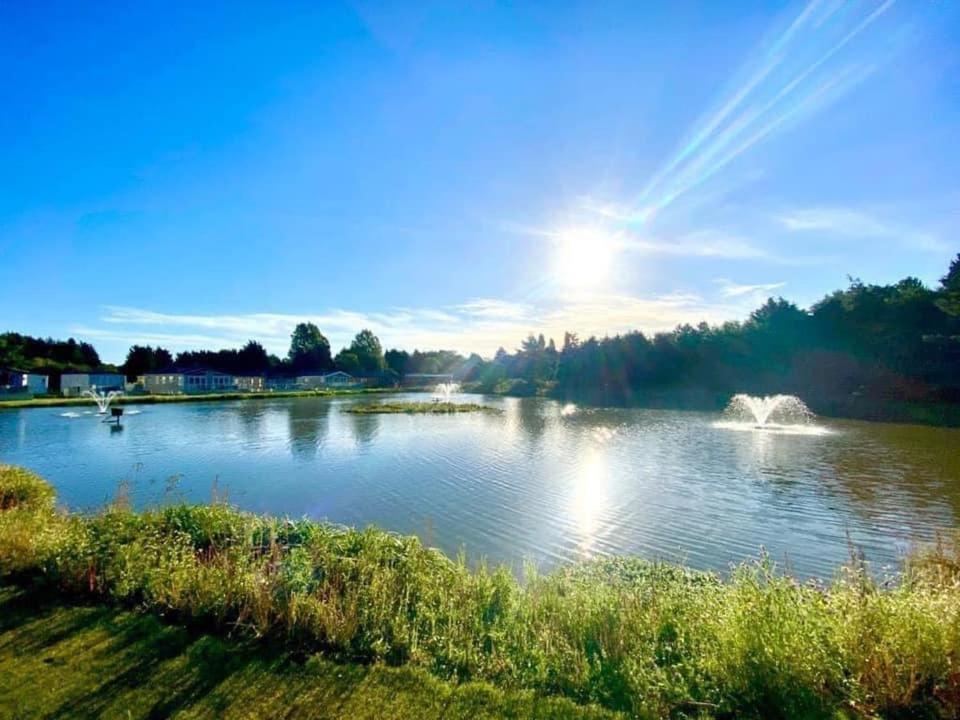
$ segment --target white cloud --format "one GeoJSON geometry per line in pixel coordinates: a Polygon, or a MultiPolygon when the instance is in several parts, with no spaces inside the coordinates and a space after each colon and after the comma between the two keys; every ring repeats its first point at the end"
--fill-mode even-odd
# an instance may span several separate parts
{"type": "Polygon", "coordinates": [[[403,308],[381,313],[366,313],[338,308],[315,314],[258,313],[213,315],[163,313],[149,309],[107,306],[99,324],[74,325],[69,331],[76,336],[109,345],[114,350],[105,359],[120,361],[131,344],[161,345],[173,351],[238,347],[251,338],[260,342],[270,351],[283,356],[288,348],[290,334],[297,323],[307,321],[316,323],[329,339],[335,351],[348,344],[358,330],[369,327],[387,348],[420,349],[448,349],[491,356],[500,345],[513,350],[528,333],[543,333],[560,341],[567,330],[583,337],[612,335],[633,330],[652,332],[672,329],[680,323],[717,322],[745,317],[752,308],[735,292],[720,302],[710,302],[695,294],[680,292],[645,297],[615,294],[585,292],[566,296],[563,301],[538,305],[491,298],[475,299],[453,307],[422,309],[403,308]]]}
{"type": "Polygon", "coordinates": [[[465,315],[478,318],[499,319],[524,319],[532,308],[526,304],[509,302],[503,300],[484,298],[477,298],[457,306],[454,308],[465,315]]]}
{"type": "Polygon", "coordinates": [[[771,259],[769,252],[752,244],[743,237],[714,230],[700,230],[669,239],[654,237],[638,237],[624,241],[624,248],[654,254],[688,256],[710,258],[750,259],[771,259]]]}
{"type": "Polygon", "coordinates": [[[720,285],[720,292],[723,297],[732,298],[750,295],[764,294],[783,287],[787,284],[783,282],[752,284],[739,284],[724,278],[717,278],[715,282],[720,285]]]}
{"type": "Polygon", "coordinates": [[[815,207],[794,210],[780,214],[776,219],[783,227],[792,232],[816,232],[828,234],[834,238],[873,239],[895,242],[910,248],[934,252],[946,252],[951,247],[935,233],[922,229],[907,226],[902,223],[890,222],[877,216],[858,209],[839,207],[815,207]]]}

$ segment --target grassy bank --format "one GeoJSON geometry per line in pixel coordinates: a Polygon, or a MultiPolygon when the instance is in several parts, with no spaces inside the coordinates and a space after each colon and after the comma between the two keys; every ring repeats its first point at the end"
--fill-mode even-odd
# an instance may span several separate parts
{"type": "Polygon", "coordinates": [[[372,667],[393,666],[455,682],[482,681],[508,692],[525,690],[644,717],[773,717],[958,716],[960,707],[960,562],[954,547],[912,558],[897,583],[879,584],[855,564],[826,586],[795,582],[764,563],[742,565],[727,580],[669,565],[626,558],[575,565],[541,576],[530,568],[522,584],[505,568],[471,570],[412,539],[371,529],[360,531],[245,514],[225,506],[175,506],[140,514],[117,506],[89,516],[58,514],[46,483],[23,470],[0,469],[4,511],[0,512],[0,576],[74,598],[139,607],[204,630],[303,653],[320,652],[325,660],[372,667]]]}
{"type": "MultiPolygon", "coordinates": [[[[255,401],[287,398],[365,395],[377,395],[398,392],[391,388],[362,388],[360,389],[336,389],[247,393],[242,392],[165,395],[128,395],[115,398],[111,404],[119,406],[128,405],[223,401],[255,401]]],[[[0,409],[11,408],[88,406],[93,407],[93,401],[89,398],[40,398],[0,401],[0,409]]]]}
{"type": "Polygon", "coordinates": [[[187,625],[161,621],[155,615],[133,612],[101,604],[80,604],[42,590],[0,587],[0,718],[92,717],[128,720],[175,716],[179,718],[300,718],[365,720],[400,719],[493,720],[500,718],[565,718],[569,720],[614,720],[615,714],[557,698],[542,698],[529,691],[505,692],[487,683],[472,682],[455,685],[438,680],[422,669],[339,663],[285,647],[283,643],[226,638],[187,625]]]}
{"type": "Polygon", "coordinates": [[[356,414],[451,414],[473,412],[482,412],[497,413],[502,412],[496,408],[473,403],[433,402],[396,402],[392,403],[383,403],[356,405],[346,408],[345,412],[356,414]]]}

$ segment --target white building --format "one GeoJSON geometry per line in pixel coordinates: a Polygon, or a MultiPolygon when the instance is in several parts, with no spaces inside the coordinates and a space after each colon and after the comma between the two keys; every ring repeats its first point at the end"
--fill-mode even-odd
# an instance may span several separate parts
{"type": "Polygon", "coordinates": [[[166,394],[220,392],[234,391],[237,387],[236,378],[232,375],[213,370],[201,369],[180,370],[173,368],[171,369],[144,373],[144,388],[147,393],[154,394],[166,394]]]}
{"type": "Polygon", "coordinates": [[[63,395],[68,397],[81,395],[86,391],[93,389],[104,392],[115,391],[123,391],[125,387],[125,376],[119,373],[99,372],[90,372],[86,373],[64,373],[61,377],[61,391],[63,395]]]}
{"type": "Polygon", "coordinates": [[[355,382],[355,378],[346,372],[340,371],[333,371],[335,372],[299,375],[296,379],[296,386],[303,389],[318,389],[328,387],[342,387],[350,385],[355,382]]]}
{"type": "Polygon", "coordinates": [[[262,375],[239,375],[235,377],[236,389],[244,392],[263,392],[266,388],[266,378],[262,375]]]}

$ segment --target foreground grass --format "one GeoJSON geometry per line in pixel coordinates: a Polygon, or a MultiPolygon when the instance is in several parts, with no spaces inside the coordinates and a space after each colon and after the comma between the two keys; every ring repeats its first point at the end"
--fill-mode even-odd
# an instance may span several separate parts
{"type": "Polygon", "coordinates": [[[595,708],[584,708],[559,698],[540,698],[529,692],[505,692],[485,683],[446,684],[420,669],[338,663],[269,643],[224,638],[178,623],[164,622],[153,615],[126,611],[109,606],[74,604],[43,591],[0,586],[0,718],[90,717],[127,719],[168,717],[191,718],[442,718],[459,719],[528,718],[613,719],[615,714],[595,708]]]}
{"type": "MultiPolygon", "coordinates": [[[[428,683],[427,675],[455,683],[483,681],[505,692],[534,691],[538,697],[558,696],[640,717],[957,717],[960,712],[960,567],[955,549],[945,548],[909,561],[897,583],[878,584],[856,564],[825,587],[794,581],[763,562],[739,566],[727,580],[670,565],[623,559],[575,565],[543,577],[529,569],[521,585],[506,568],[472,570],[410,539],[370,529],[360,532],[303,521],[293,522],[246,514],[224,506],[177,506],[139,514],[117,506],[88,517],[55,512],[52,495],[26,486],[46,487],[43,481],[23,471],[0,469],[0,486],[16,487],[0,516],[0,574],[78,599],[139,607],[213,633],[325,658],[373,673],[405,672],[428,683]]],[[[148,679],[150,673],[137,671],[126,677],[148,679]]],[[[239,702],[247,686],[235,684],[239,702]]]]}
{"type": "Polygon", "coordinates": [[[500,413],[498,409],[491,407],[473,403],[433,402],[392,402],[349,406],[344,412],[355,414],[448,414],[476,412],[500,413]]]}
{"type": "MultiPolygon", "coordinates": [[[[221,401],[252,401],[288,398],[345,396],[358,395],[372,395],[398,392],[392,388],[358,388],[356,389],[325,389],[294,391],[203,393],[188,393],[173,395],[126,395],[115,398],[111,404],[119,406],[126,405],[221,401]]],[[[0,401],[0,409],[15,409],[35,407],[52,407],[93,406],[92,400],[86,397],[72,398],[62,398],[53,397],[0,401]]]]}

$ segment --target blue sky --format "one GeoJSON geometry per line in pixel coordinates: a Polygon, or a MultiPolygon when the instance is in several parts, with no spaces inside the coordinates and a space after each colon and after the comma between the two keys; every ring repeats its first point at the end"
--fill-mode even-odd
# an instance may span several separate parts
{"type": "Polygon", "coordinates": [[[808,3],[475,2],[176,3],[98,4],[0,3],[0,329],[92,341],[107,361],[120,361],[132,342],[160,343],[172,349],[233,346],[253,337],[282,355],[295,322],[311,318],[339,348],[361,327],[372,327],[387,346],[492,351],[515,346],[527,332],[599,334],[669,328],[684,321],[739,319],[770,293],[807,305],[853,276],[884,283],[911,274],[933,285],[960,245],[960,4],[938,0],[814,0],[808,3]]]}

